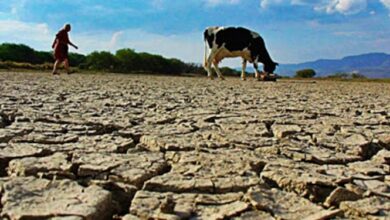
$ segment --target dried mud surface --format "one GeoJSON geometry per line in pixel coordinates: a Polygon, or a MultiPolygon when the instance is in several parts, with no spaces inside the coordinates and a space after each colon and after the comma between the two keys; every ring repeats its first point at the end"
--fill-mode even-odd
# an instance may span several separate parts
{"type": "Polygon", "coordinates": [[[269,82],[241,81],[237,78],[211,81],[204,77],[171,77],[140,75],[69,75],[52,76],[48,74],[0,72],[0,218],[6,219],[245,219],[390,219],[390,84],[367,83],[290,81],[269,82]]]}

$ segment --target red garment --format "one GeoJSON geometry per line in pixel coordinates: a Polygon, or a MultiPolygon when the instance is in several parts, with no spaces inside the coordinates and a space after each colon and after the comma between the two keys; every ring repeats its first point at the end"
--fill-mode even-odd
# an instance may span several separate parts
{"type": "Polygon", "coordinates": [[[63,61],[68,58],[68,46],[69,40],[68,33],[66,30],[62,29],[56,35],[56,42],[54,48],[54,56],[56,60],[63,61]]]}

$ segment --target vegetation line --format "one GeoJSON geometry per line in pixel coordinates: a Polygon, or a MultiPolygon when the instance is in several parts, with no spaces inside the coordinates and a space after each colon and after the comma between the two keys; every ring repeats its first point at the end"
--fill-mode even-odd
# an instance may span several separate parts
{"type": "MultiPolygon", "coordinates": [[[[71,66],[83,70],[99,71],[117,73],[155,73],[171,75],[178,75],[188,73],[194,73],[206,75],[206,72],[200,64],[190,63],[186,63],[178,59],[172,58],[166,58],[162,56],[143,52],[138,53],[131,49],[120,49],[114,54],[107,51],[96,51],[86,55],[75,53],[69,53],[69,61],[71,66]]],[[[0,69],[20,69],[43,70],[50,70],[53,66],[54,60],[52,52],[40,51],[36,51],[27,45],[21,44],[4,43],[0,45],[0,69]]],[[[239,71],[226,67],[220,70],[226,75],[240,75],[239,71]]]]}

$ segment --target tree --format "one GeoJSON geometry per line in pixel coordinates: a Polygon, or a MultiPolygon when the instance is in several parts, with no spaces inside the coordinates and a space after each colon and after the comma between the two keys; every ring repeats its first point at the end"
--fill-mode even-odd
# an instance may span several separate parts
{"type": "MultiPolygon", "coordinates": [[[[35,55],[37,59],[37,63],[41,64],[46,63],[53,63],[54,61],[53,53],[52,52],[38,51],[34,53],[36,54],[35,55]]],[[[31,63],[31,61],[27,61],[30,63],[31,63]]]]}
{"type": "Polygon", "coordinates": [[[169,71],[170,72],[173,74],[178,74],[185,73],[187,68],[187,64],[178,59],[172,58],[170,59],[169,60],[170,64],[169,71]]]}
{"type": "Polygon", "coordinates": [[[347,73],[341,72],[339,72],[332,75],[329,75],[328,78],[344,79],[347,79],[351,76],[347,73]]]}
{"type": "Polygon", "coordinates": [[[68,56],[70,65],[73,66],[80,66],[81,64],[86,62],[86,56],[82,54],[74,53],[70,52],[68,56]]]}
{"type": "Polygon", "coordinates": [[[352,79],[363,79],[368,78],[362,74],[358,73],[352,73],[351,76],[352,79]]]}
{"type": "Polygon", "coordinates": [[[166,71],[164,71],[164,69],[167,65],[166,59],[159,55],[155,55],[148,53],[142,52],[144,53],[139,53],[139,54],[141,61],[141,70],[144,71],[158,73],[166,73],[166,71]]]}
{"type": "Polygon", "coordinates": [[[206,70],[204,69],[202,65],[194,63],[185,63],[185,65],[183,73],[192,73],[204,75],[207,74],[206,70]]]}
{"type": "Polygon", "coordinates": [[[313,78],[316,74],[315,70],[311,69],[305,69],[297,71],[295,77],[298,78],[313,78]]]}
{"type": "Polygon", "coordinates": [[[116,52],[115,56],[117,59],[119,63],[118,68],[117,70],[121,72],[130,72],[137,71],[141,70],[141,59],[139,55],[134,50],[130,49],[121,49],[116,52]]]}
{"type": "Polygon", "coordinates": [[[89,69],[94,70],[98,70],[111,71],[115,70],[119,63],[116,57],[112,54],[109,52],[104,51],[100,52],[93,52],[86,57],[86,62],[85,66],[89,69]]]}
{"type": "MultiPolygon", "coordinates": [[[[100,71],[123,72],[121,73],[141,72],[167,74],[173,74],[192,73],[205,75],[207,73],[200,64],[186,63],[178,59],[172,58],[169,59],[162,56],[143,52],[144,53],[138,53],[131,49],[126,48],[116,51],[115,55],[109,52],[103,51],[100,52],[96,51],[91,53],[86,56],[82,54],[73,53],[69,53],[69,61],[71,66],[80,68],[81,69],[87,69],[100,71]]],[[[51,68],[51,65],[43,65],[40,67],[32,64],[38,64],[53,63],[54,61],[53,52],[41,51],[37,51],[23,44],[15,44],[5,43],[0,45],[0,61],[9,61],[14,64],[13,66],[17,68],[32,68],[39,69],[43,66],[51,68]]],[[[230,68],[225,67],[220,69],[224,75],[239,75],[240,72],[230,68]]],[[[8,67],[8,65],[3,65],[4,67],[8,67]]]]}
{"type": "Polygon", "coordinates": [[[241,71],[238,71],[234,69],[227,67],[223,67],[221,68],[220,69],[220,70],[223,75],[230,76],[239,76],[241,75],[241,71]]]}
{"type": "Polygon", "coordinates": [[[3,61],[23,62],[35,64],[39,63],[39,59],[38,59],[34,50],[34,49],[22,44],[20,44],[4,43],[0,45],[0,60],[3,61]]]}

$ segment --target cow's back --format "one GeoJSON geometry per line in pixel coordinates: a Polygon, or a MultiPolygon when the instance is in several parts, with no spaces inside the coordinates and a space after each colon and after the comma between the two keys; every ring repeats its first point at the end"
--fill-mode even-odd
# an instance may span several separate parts
{"type": "Polygon", "coordinates": [[[237,28],[233,27],[229,27],[219,31],[216,34],[216,43],[219,47],[224,46],[227,50],[232,51],[239,51],[243,50],[248,47],[253,39],[253,35],[252,35],[250,30],[243,28],[239,27],[237,28]]]}

